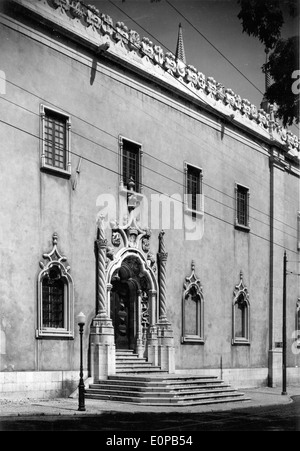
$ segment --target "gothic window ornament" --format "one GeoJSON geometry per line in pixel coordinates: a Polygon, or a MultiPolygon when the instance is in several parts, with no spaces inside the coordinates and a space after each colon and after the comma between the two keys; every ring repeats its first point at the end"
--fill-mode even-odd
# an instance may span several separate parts
{"type": "Polygon", "coordinates": [[[248,289],[244,283],[243,278],[243,273],[241,270],[240,277],[240,281],[238,285],[236,285],[233,295],[234,295],[233,304],[233,330],[232,345],[250,345],[250,306],[248,289]]]}
{"type": "Polygon", "coordinates": [[[186,277],[183,288],[182,309],[182,343],[193,343],[204,344],[204,303],[203,288],[200,280],[195,271],[195,263],[192,261],[192,272],[190,276],[186,277]]]}
{"type": "Polygon", "coordinates": [[[67,259],[58,251],[58,236],[55,232],[52,239],[53,247],[51,252],[43,254],[43,259],[47,262],[41,261],[40,264],[41,271],[38,277],[38,325],[36,333],[36,338],[41,338],[45,337],[52,338],[74,338],[74,333],[73,304],[74,300],[73,287],[73,281],[70,272],[70,266],[66,265],[67,259]]]}

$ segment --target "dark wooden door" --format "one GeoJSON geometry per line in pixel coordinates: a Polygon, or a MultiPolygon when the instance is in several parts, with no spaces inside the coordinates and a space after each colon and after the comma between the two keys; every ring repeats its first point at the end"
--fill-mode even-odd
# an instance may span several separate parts
{"type": "Polygon", "coordinates": [[[134,297],[127,283],[123,283],[113,287],[111,295],[111,316],[115,331],[115,341],[117,349],[134,349],[134,297]]]}

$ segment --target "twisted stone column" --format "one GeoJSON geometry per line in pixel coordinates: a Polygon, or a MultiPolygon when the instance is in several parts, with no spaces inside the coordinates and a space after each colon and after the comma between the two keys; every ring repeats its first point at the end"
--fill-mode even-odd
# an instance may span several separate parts
{"type": "Polygon", "coordinates": [[[115,365],[115,348],[114,329],[108,312],[109,296],[109,292],[112,286],[106,284],[106,259],[107,241],[105,237],[104,226],[104,218],[101,217],[98,224],[97,237],[95,250],[97,263],[96,270],[97,295],[96,300],[96,316],[92,321],[90,337],[90,351],[91,373],[95,383],[98,383],[99,380],[105,379],[110,375],[114,375],[116,370],[115,365]]]}
{"type": "Polygon", "coordinates": [[[107,294],[106,279],[106,252],[108,241],[105,237],[105,234],[103,224],[103,218],[100,218],[98,229],[97,239],[96,241],[98,254],[97,265],[97,315],[102,317],[107,315],[107,307],[106,298],[107,294]]]}
{"type": "Polygon", "coordinates": [[[164,239],[165,232],[163,230],[159,235],[159,251],[158,255],[159,261],[159,285],[160,291],[159,295],[160,305],[160,321],[167,321],[167,312],[166,295],[167,297],[166,290],[166,266],[168,257],[168,253],[166,251],[164,239]]]}
{"type": "Polygon", "coordinates": [[[175,359],[174,336],[171,323],[167,320],[167,294],[166,285],[167,281],[166,270],[168,255],[166,251],[164,239],[165,232],[163,230],[159,235],[159,251],[158,255],[159,261],[159,282],[160,294],[159,298],[160,302],[160,315],[158,327],[158,364],[162,371],[168,371],[170,374],[175,372],[175,359]]]}

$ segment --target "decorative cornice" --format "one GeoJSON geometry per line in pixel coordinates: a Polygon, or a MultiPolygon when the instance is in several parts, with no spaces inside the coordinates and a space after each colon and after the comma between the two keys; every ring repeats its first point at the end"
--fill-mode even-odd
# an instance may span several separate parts
{"type": "Polygon", "coordinates": [[[117,22],[114,27],[112,19],[107,15],[100,13],[95,6],[87,5],[80,1],[74,0],[13,0],[11,1],[23,7],[34,16],[42,18],[44,22],[55,26],[78,42],[78,40],[98,52],[106,52],[107,57],[117,60],[150,75],[154,79],[180,91],[194,100],[198,100],[204,108],[226,117],[236,125],[260,135],[262,139],[271,141],[273,145],[280,146],[283,152],[292,157],[299,159],[299,140],[297,136],[280,125],[272,110],[268,115],[263,109],[259,109],[247,99],[243,99],[231,89],[225,88],[212,77],[207,77],[193,66],[184,64],[181,60],[176,60],[175,55],[169,52],[165,54],[162,48],[152,43],[149,38],[141,38],[139,34],[133,30],[129,30],[123,22],[117,22]]]}

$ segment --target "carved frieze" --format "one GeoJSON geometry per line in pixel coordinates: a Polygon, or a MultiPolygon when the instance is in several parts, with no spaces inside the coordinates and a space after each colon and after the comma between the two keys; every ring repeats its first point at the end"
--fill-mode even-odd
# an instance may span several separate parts
{"type": "Polygon", "coordinates": [[[217,88],[217,84],[216,80],[212,77],[208,77],[207,80],[206,87],[206,91],[208,95],[214,98],[216,97],[217,88]]]}
{"type": "Polygon", "coordinates": [[[124,44],[128,44],[129,37],[129,33],[128,28],[123,22],[117,22],[116,25],[116,29],[114,35],[116,41],[119,42],[123,42],[124,44]]]}
{"type": "Polygon", "coordinates": [[[242,102],[242,106],[241,110],[243,115],[248,118],[250,117],[251,109],[251,104],[249,100],[247,99],[243,99],[242,102]]]}
{"type": "Polygon", "coordinates": [[[216,98],[217,100],[221,100],[223,102],[225,98],[225,94],[224,87],[221,83],[217,83],[216,88],[216,98]]]}
{"type": "Polygon", "coordinates": [[[198,89],[199,89],[203,92],[204,92],[206,85],[206,78],[204,74],[200,72],[198,72],[198,78],[197,82],[198,81],[197,85],[198,89]]]}
{"type": "Polygon", "coordinates": [[[224,103],[232,108],[234,108],[235,100],[235,95],[233,90],[229,88],[226,88],[225,90],[224,103]]]}
{"type": "Polygon", "coordinates": [[[185,78],[186,82],[193,85],[193,87],[196,87],[198,82],[198,74],[197,70],[194,66],[190,65],[186,67],[186,76],[185,78]]]}
{"type": "Polygon", "coordinates": [[[70,12],[72,16],[73,17],[77,19],[81,19],[84,15],[84,11],[82,5],[80,1],[73,1],[70,6],[70,12]]]}
{"type": "Polygon", "coordinates": [[[153,59],[154,55],[154,50],[152,41],[149,38],[145,37],[144,37],[141,42],[141,52],[142,56],[147,56],[151,59],[153,59]]]}
{"type": "Polygon", "coordinates": [[[177,61],[176,68],[176,76],[182,79],[183,80],[185,78],[186,74],[186,64],[182,61],[178,59],[177,61]]]}
{"type": "Polygon", "coordinates": [[[70,9],[70,0],[53,0],[53,4],[55,8],[59,10],[61,13],[65,13],[69,11],[70,9]]]}
{"type": "MultiPolygon", "coordinates": [[[[274,110],[274,115],[268,116],[264,110],[259,110],[246,99],[242,100],[240,96],[235,94],[231,89],[226,89],[212,77],[207,78],[193,66],[187,66],[180,60],[176,61],[175,57],[170,51],[165,54],[163,50],[159,45],[154,45],[149,38],[145,37],[142,40],[137,32],[133,30],[129,31],[126,25],[122,22],[117,22],[115,26],[110,16],[100,13],[98,9],[93,5],[86,5],[82,2],[78,0],[44,0],[39,2],[34,0],[41,5],[41,9],[50,8],[56,12],[57,14],[66,18],[66,29],[70,24],[70,19],[74,20],[74,27],[71,32],[76,33],[76,27],[80,21],[81,23],[77,33],[82,33],[82,24],[85,24],[86,28],[94,33],[94,37],[98,34],[105,37],[113,43],[120,43],[126,47],[132,54],[132,62],[136,61],[137,55],[142,58],[149,59],[144,68],[150,67],[147,65],[153,63],[153,69],[159,71],[157,75],[161,76],[161,68],[184,83],[193,87],[222,103],[231,110],[241,112],[244,120],[248,120],[266,130],[269,130],[270,137],[284,145],[287,145],[290,151],[295,152],[299,152],[299,142],[298,137],[285,129],[281,129],[276,122],[276,110],[274,110]]],[[[53,21],[53,15],[48,18],[53,21]]],[[[32,1],[28,1],[29,6],[32,1]]],[[[240,120],[239,115],[236,120],[240,120]]]]}
{"type": "Polygon", "coordinates": [[[101,26],[100,30],[103,35],[106,35],[110,37],[113,35],[114,31],[113,21],[111,17],[105,14],[101,14],[101,26]]]}
{"type": "Polygon", "coordinates": [[[154,46],[154,61],[157,65],[162,66],[163,66],[164,60],[164,53],[163,49],[159,46],[155,45],[157,46],[154,46]]]}
{"type": "Polygon", "coordinates": [[[175,75],[176,71],[177,68],[175,55],[170,52],[168,52],[167,54],[166,52],[165,58],[164,67],[166,71],[172,75],[175,75]]]}
{"type": "Polygon", "coordinates": [[[100,31],[102,24],[101,18],[91,10],[88,10],[87,13],[86,20],[87,26],[92,28],[95,31],[100,31]]]}
{"type": "Polygon", "coordinates": [[[128,45],[130,50],[136,52],[140,50],[141,44],[141,40],[140,36],[136,31],[132,30],[130,30],[129,33],[129,40],[128,45]]]}

